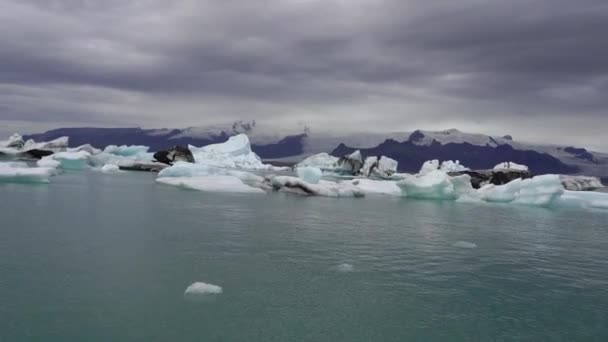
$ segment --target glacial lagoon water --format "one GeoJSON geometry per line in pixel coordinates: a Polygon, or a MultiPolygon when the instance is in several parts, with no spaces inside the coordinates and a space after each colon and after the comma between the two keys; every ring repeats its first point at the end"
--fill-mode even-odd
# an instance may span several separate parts
{"type": "Polygon", "coordinates": [[[467,204],[382,197],[358,199],[305,198],[280,194],[214,194],[183,190],[155,183],[153,174],[129,173],[110,175],[92,172],[69,172],[53,178],[51,184],[0,184],[0,341],[566,341],[608,341],[608,211],[536,208],[493,204],[467,204]],[[221,287],[221,292],[186,297],[183,291],[197,281],[221,287]]]}

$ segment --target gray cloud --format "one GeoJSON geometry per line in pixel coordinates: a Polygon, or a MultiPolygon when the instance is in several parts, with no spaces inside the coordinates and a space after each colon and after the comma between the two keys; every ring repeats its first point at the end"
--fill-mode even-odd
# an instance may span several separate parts
{"type": "Polygon", "coordinates": [[[429,1],[415,0],[358,0],[168,1],[4,0],[0,5],[0,122],[22,123],[24,129],[41,125],[111,125],[176,126],[199,125],[235,119],[252,119],[284,126],[304,121],[323,129],[374,129],[378,130],[463,128],[497,134],[510,133],[528,140],[542,141],[557,137],[566,142],[608,149],[608,142],[601,142],[604,132],[597,127],[608,127],[608,39],[608,5],[605,1],[527,0],[500,1],[456,0],[429,1]]]}

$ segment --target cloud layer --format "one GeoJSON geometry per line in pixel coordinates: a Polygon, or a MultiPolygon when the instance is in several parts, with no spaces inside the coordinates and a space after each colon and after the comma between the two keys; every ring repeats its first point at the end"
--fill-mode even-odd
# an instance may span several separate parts
{"type": "Polygon", "coordinates": [[[542,141],[557,137],[565,142],[608,149],[608,142],[602,141],[608,122],[608,38],[608,4],[604,1],[529,0],[497,1],[463,0],[307,0],[215,1],[187,0],[167,1],[7,0],[0,2],[0,124],[25,130],[64,125],[125,126],[192,126],[245,118],[280,126],[305,122],[318,129],[381,130],[439,129],[452,127],[498,134],[510,133],[525,140],[542,141]]]}

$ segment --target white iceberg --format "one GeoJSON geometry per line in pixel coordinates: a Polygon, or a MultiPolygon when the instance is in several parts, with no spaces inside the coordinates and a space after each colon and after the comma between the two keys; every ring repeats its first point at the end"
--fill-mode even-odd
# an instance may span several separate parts
{"type": "Polygon", "coordinates": [[[119,146],[113,145],[109,145],[102,151],[105,153],[126,157],[132,157],[140,155],[147,154],[149,150],[149,146],[137,145],[131,145],[129,146],[125,145],[119,146]]]}
{"type": "Polygon", "coordinates": [[[450,176],[443,171],[435,169],[431,170],[429,166],[435,164],[431,162],[424,163],[427,167],[423,166],[419,175],[410,175],[401,181],[400,180],[397,184],[402,190],[405,196],[413,198],[430,199],[446,199],[451,200],[456,199],[455,189],[450,176]]]}
{"type": "Polygon", "coordinates": [[[308,183],[301,179],[296,177],[286,176],[275,176],[270,178],[270,182],[273,188],[278,191],[298,194],[303,195],[333,197],[364,197],[364,192],[355,186],[349,183],[343,182],[338,183],[329,181],[322,180],[315,184],[308,183]]]}
{"type": "Polygon", "coordinates": [[[68,147],[67,152],[77,152],[84,151],[89,153],[92,155],[94,155],[99,154],[103,152],[102,150],[96,148],[89,144],[85,144],[74,148],[69,148],[68,147]]]}
{"type": "Polygon", "coordinates": [[[565,190],[561,196],[556,200],[556,204],[560,206],[569,207],[588,208],[599,209],[608,209],[608,193],[595,192],[589,191],[571,191],[565,190]]]}
{"type": "Polygon", "coordinates": [[[248,137],[244,133],[230,137],[227,142],[209,145],[200,148],[191,145],[187,146],[192,153],[195,160],[195,163],[224,168],[231,168],[257,170],[275,170],[284,168],[275,168],[274,166],[262,163],[261,158],[252,151],[248,137]]]}
{"type": "Polygon", "coordinates": [[[527,179],[516,179],[506,184],[497,186],[490,184],[482,187],[477,192],[482,200],[489,202],[496,202],[520,204],[544,206],[550,205],[563,194],[564,190],[558,175],[542,175],[527,179]]]}
{"type": "Polygon", "coordinates": [[[223,293],[223,289],[219,286],[202,282],[195,282],[187,287],[184,293],[186,295],[200,295],[219,294],[223,293]]]}
{"type": "Polygon", "coordinates": [[[29,183],[47,183],[51,180],[49,178],[55,174],[56,172],[54,168],[44,167],[29,167],[24,163],[0,163],[0,182],[29,183]]]}
{"type": "Polygon", "coordinates": [[[423,163],[418,175],[424,175],[431,172],[436,170],[440,170],[447,173],[451,172],[455,172],[468,171],[470,170],[467,166],[461,165],[459,160],[454,161],[450,160],[444,161],[440,163],[439,160],[430,160],[423,163]]]}
{"type": "Polygon", "coordinates": [[[17,134],[14,134],[9,137],[9,139],[4,141],[0,141],[0,147],[7,148],[17,149],[21,149],[25,143],[21,135],[17,134]]]}
{"type": "Polygon", "coordinates": [[[370,177],[384,179],[388,179],[397,172],[398,163],[396,160],[383,156],[379,160],[377,156],[372,156],[366,158],[363,166],[360,171],[360,174],[366,177],[370,177]]]}
{"type": "Polygon", "coordinates": [[[69,137],[62,137],[46,142],[40,142],[38,143],[31,139],[26,141],[21,149],[24,151],[33,150],[31,149],[46,150],[56,152],[66,151],[69,145],[69,137]]]}
{"type": "Polygon", "coordinates": [[[335,170],[339,158],[333,156],[326,153],[320,153],[309,157],[303,160],[296,165],[296,168],[303,167],[315,167],[320,169],[324,171],[327,170],[335,170]]]}
{"type": "Polygon", "coordinates": [[[510,170],[527,171],[529,170],[528,166],[520,164],[518,164],[514,162],[503,162],[498,164],[492,169],[497,170],[510,170]]]}
{"type": "Polygon", "coordinates": [[[37,165],[40,167],[54,168],[58,168],[61,164],[61,162],[54,159],[52,155],[48,156],[46,156],[37,161],[37,165]]]}
{"type": "Polygon", "coordinates": [[[467,166],[461,165],[459,160],[454,161],[450,160],[447,161],[443,161],[441,164],[440,169],[441,170],[445,172],[457,172],[468,171],[470,170],[467,166]]]}
{"type": "Polygon", "coordinates": [[[371,194],[383,195],[396,196],[402,196],[402,189],[398,186],[396,181],[367,179],[360,178],[355,180],[344,181],[354,186],[366,194],[366,195],[371,194]]]}
{"type": "Polygon", "coordinates": [[[424,175],[432,172],[438,170],[440,165],[439,160],[429,160],[422,164],[421,169],[420,169],[418,174],[420,175],[424,175]]]}
{"type": "Polygon", "coordinates": [[[211,175],[207,176],[181,177],[160,177],[155,180],[160,183],[179,187],[189,189],[207,192],[249,193],[256,193],[263,194],[266,192],[260,188],[251,186],[246,184],[238,177],[231,175],[211,175]]]}
{"type": "Polygon", "coordinates": [[[296,172],[297,176],[306,182],[313,184],[317,184],[322,177],[322,172],[320,168],[314,167],[298,167],[297,169],[296,167],[296,172]]]}

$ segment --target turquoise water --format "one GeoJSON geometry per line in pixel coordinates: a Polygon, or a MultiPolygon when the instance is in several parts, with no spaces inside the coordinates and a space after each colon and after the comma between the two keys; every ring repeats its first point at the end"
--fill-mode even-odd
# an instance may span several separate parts
{"type": "Polygon", "coordinates": [[[606,341],[608,337],[608,211],[555,210],[504,205],[476,205],[379,197],[359,199],[303,198],[280,194],[262,195],[207,194],[155,184],[152,174],[107,175],[91,172],[74,172],[55,177],[49,185],[0,184],[0,341],[606,341]],[[221,286],[224,293],[194,298],[184,296],[184,289],[197,280],[221,286]]]}

